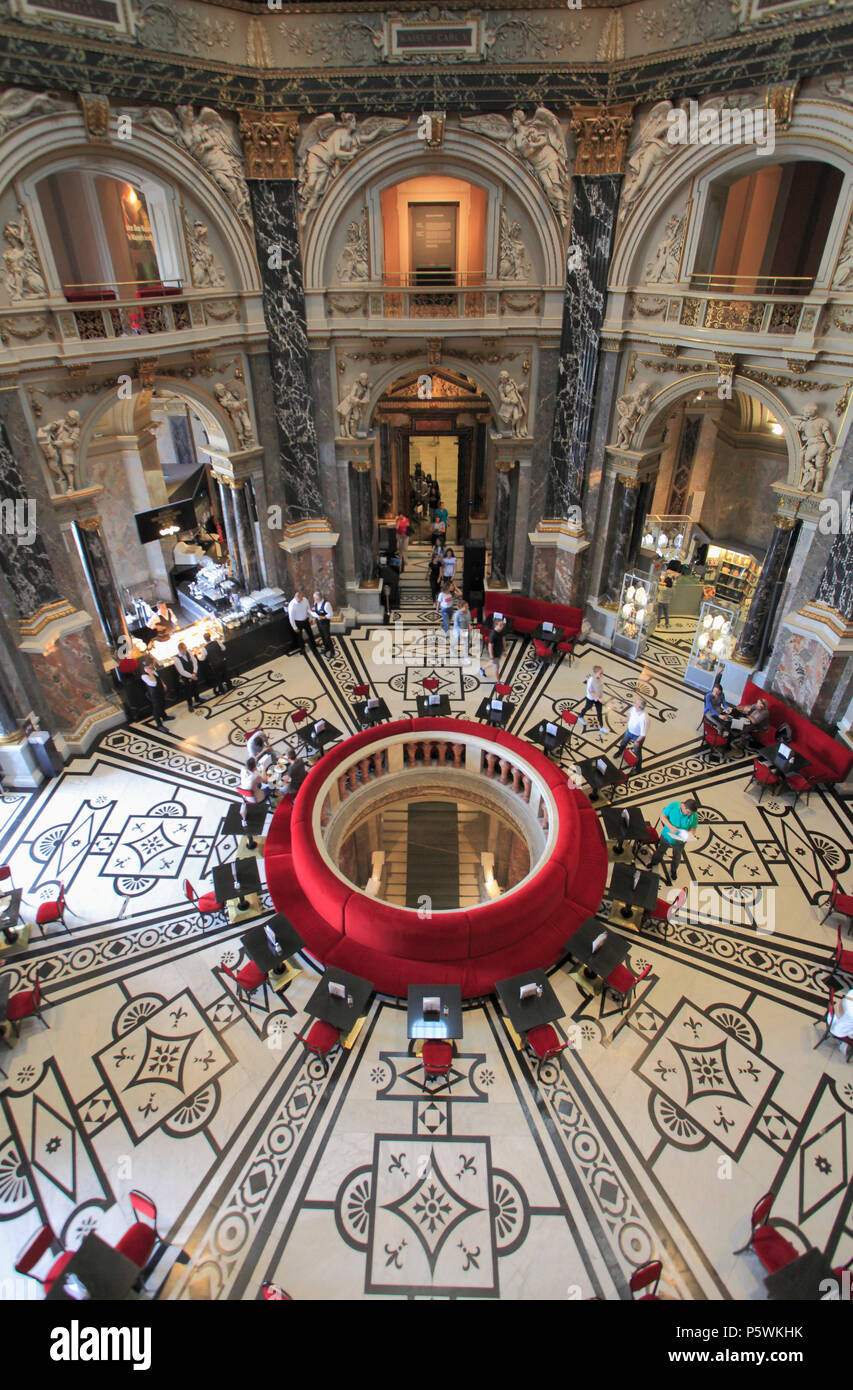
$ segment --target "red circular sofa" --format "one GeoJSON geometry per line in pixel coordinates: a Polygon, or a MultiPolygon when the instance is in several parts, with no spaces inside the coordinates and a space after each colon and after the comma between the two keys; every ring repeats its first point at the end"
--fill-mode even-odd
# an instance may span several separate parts
{"type": "Polygon", "coordinates": [[[334,965],[370,980],[380,993],[403,998],[411,984],[459,984],[465,998],[489,994],[497,981],[533,968],[545,968],[557,962],[568,939],[600,906],[607,876],[607,848],[594,808],[584,794],[568,785],[565,775],[540,752],[516,736],[462,719],[398,720],[358,734],[327,751],[310,772],[294,800],[284,799],[275,812],[264,852],[268,888],[276,909],[286,915],[303,937],[308,953],[324,965],[334,965]],[[440,735],[449,740],[472,735],[524,760],[547,786],[556,806],[556,833],[549,851],[529,878],[494,901],[467,908],[434,912],[431,917],[371,897],[337,875],[320,852],[312,830],[317,796],[335,768],[355,752],[408,733],[440,735]]]}

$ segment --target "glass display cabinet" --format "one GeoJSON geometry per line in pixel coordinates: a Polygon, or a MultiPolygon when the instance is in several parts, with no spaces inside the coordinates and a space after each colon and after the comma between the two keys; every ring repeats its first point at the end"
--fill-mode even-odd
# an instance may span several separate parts
{"type": "Polygon", "coordinates": [[[654,626],[656,596],[658,587],[656,578],[630,571],[623,577],[612,644],[613,650],[636,659],[643,651],[650,629],[654,626]]]}
{"type": "Polygon", "coordinates": [[[736,627],[737,609],[724,607],[713,601],[707,601],[702,604],[685,674],[685,683],[705,691],[711,690],[715,676],[732,657],[736,641],[736,627]]]}

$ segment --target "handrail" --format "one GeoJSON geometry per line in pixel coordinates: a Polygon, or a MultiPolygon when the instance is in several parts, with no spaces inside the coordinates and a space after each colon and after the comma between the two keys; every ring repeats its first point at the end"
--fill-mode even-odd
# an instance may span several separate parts
{"type": "Polygon", "coordinates": [[[742,293],[755,295],[774,294],[800,294],[811,289],[814,283],[814,276],[765,276],[758,274],[747,275],[699,273],[695,272],[690,277],[691,290],[703,288],[715,293],[742,293]],[[779,288],[783,286],[794,286],[795,288],[779,288]]]}

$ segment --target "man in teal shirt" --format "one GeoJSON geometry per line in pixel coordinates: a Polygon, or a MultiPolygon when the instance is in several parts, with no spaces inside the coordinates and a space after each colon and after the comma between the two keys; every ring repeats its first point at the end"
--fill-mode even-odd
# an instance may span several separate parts
{"type": "Polygon", "coordinates": [[[676,877],[685,846],[685,842],[678,832],[693,832],[698,824],[698,803],[691,798],[682,802],[674,801],[668,804],[662,814],[663,825],[659,842],[652,859],[650,867],[661,864],[667,851],[671,851],[672,855],[670,867],[672,879],[664,866],[663,870],[668,884],[676,877]]]}

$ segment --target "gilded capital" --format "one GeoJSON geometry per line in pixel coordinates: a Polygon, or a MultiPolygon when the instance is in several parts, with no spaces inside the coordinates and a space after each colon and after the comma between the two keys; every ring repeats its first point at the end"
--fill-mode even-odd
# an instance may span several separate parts
{"type": "Polygon", "coordinates": [[[613,107],[593,107],[577,106],[572,108],[571,130],[576,140],[575,176],[592,176],[624,173],[628,141],[631,133],[633,104],[629,102],[613,107]]]}
{"type": "Polygon", "coordinates": [[[239,128],[246,160],[246,175],[248,179],[295,179],[294,147],[298,136],[298,111],[263,111],[241,110],[239,114],[239,128]]]}

